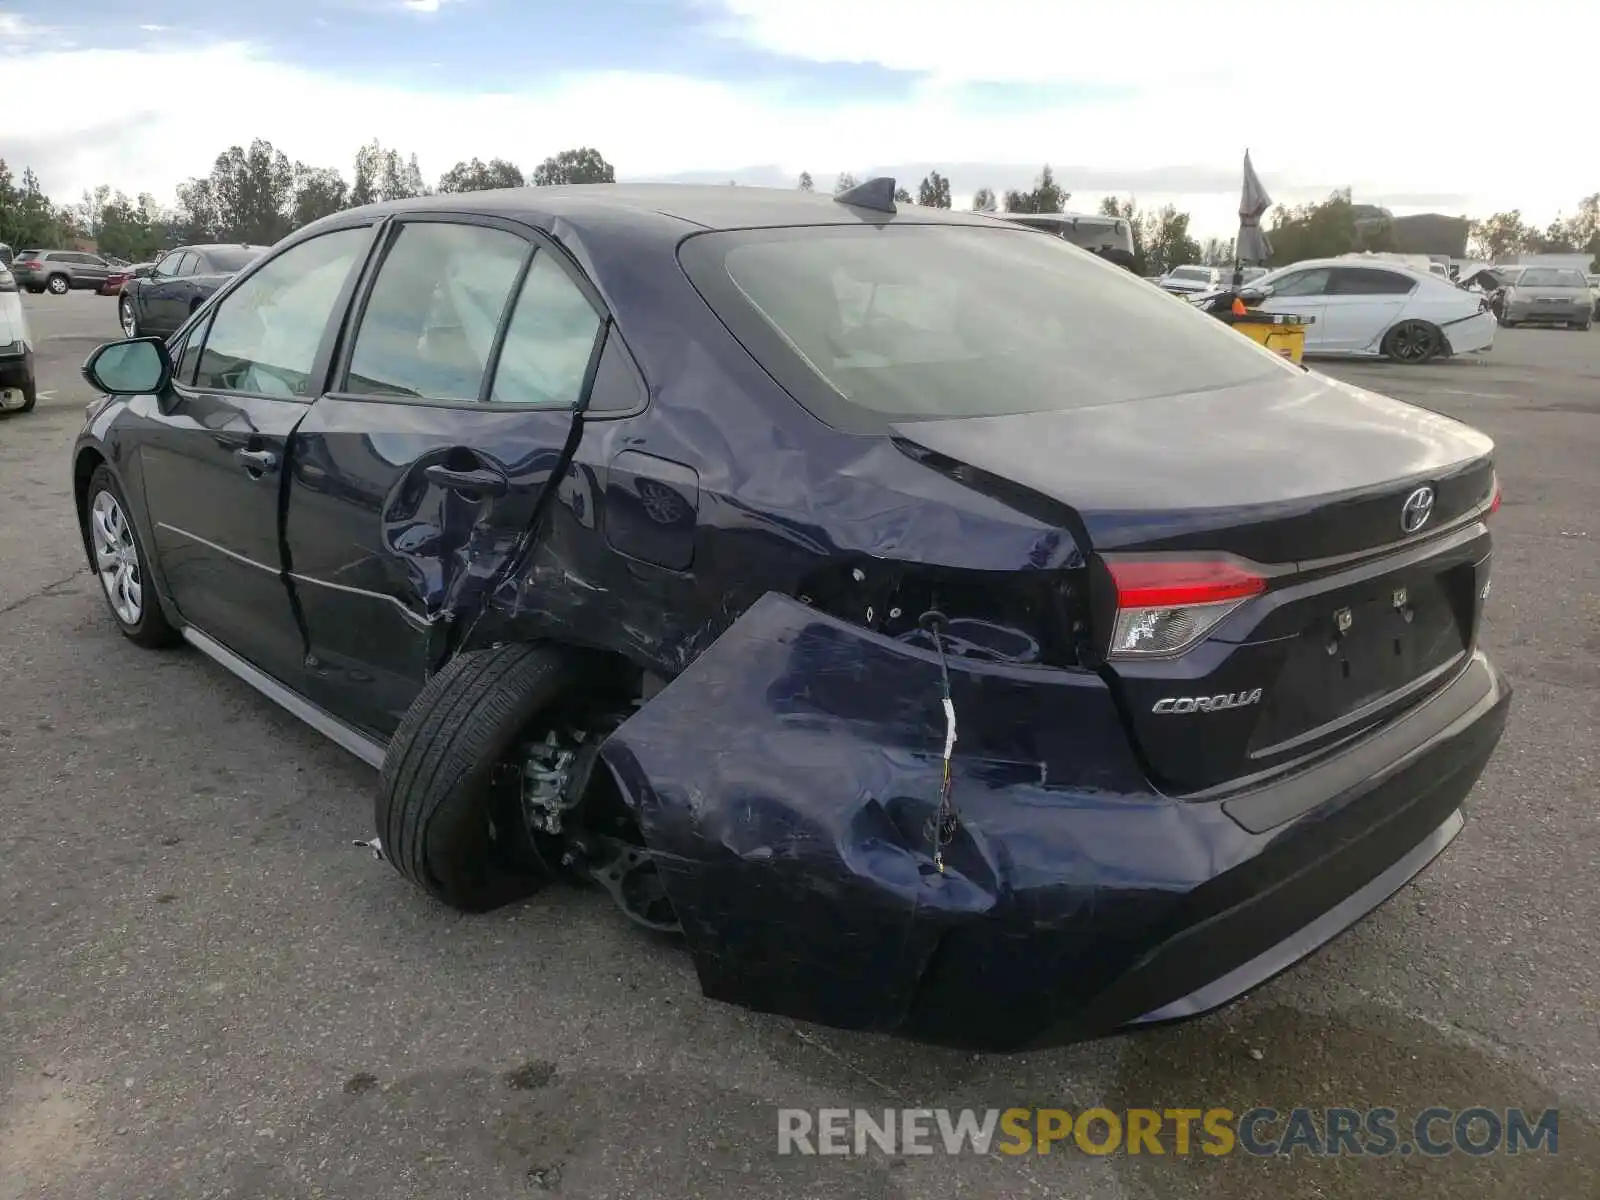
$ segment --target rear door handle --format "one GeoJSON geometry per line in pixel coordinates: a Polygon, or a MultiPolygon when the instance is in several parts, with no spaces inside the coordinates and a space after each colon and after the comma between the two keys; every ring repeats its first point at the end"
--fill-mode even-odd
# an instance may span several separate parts
{"type": "Polygon", "coordinates": [[[508,491],[509,484],[506,478],[498,473],[488,469],[454,470],[438,463],[425,468],[425,475],[432,482],[444,488],[469,496],[501,497],[508,491]]]}
{"type": "Polygon", "coordinates": [[[258,475],[275,472],[278,467],[278,458],[276,454],[267,450],[238,449],[234,453],[234,458],[245,470],[253,475],[258,475]]]}

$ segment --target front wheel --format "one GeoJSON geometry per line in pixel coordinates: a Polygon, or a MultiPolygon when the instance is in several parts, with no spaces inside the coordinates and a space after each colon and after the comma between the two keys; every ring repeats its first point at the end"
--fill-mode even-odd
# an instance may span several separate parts
{"type": "Polygon", "coordinates": [[[1421,321],[1405,321],[1395,327],[1385,338],[1384,351],[1393,362],[1406,365],[1420,365],[1433,359],[1442,349],[1442,336],[1436,327],[1421,321]]]}
{"type": "Polygon", "coordinates": [[[62,275],[51,275],[46,283],[46,288],[53,295],[65,295],[70,289],[70,283],[67,277],[62,275]]]}
{"type": "Polygon", "coordinates": [[[135,643],[152,649],[177,642],[178,634],[168,622],[155,595],[148,567],[148,557],[128,513],[128,504],[114,476],[103,464],[91,475],[84,518],[97,574],[112,615],[122,633],[135,643]]]}
{"type": "Polygon", "coordinates": [[[132,299],[124,294],[119,300],[119,313],[120,323],[125,337],[132,339],[140,337],[140,326],[137,314],[132,299]]]}

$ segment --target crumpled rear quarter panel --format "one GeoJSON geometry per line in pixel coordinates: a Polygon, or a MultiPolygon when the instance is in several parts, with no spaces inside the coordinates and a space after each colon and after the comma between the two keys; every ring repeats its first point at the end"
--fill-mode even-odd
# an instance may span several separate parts
{"type": "Polygon", "coordinates": [[[953,794],[961,825],[940,875],[933,863],[930,822],[938,800],[944,730],[938,661],[930,654],[840,622],[778,593],[768,593],[607,741],[602,753],[632,805],[680,920],[705,993],[714,999],[845,1028],[883,1030],[925,1040],[990,1047],[1023,1042],[1102,989],[1165,929],[1186,892],[1246,851],[1237,825],[1150,793],[1102,682],[1094,673],[950,663],[958,729],[953,794]]]}

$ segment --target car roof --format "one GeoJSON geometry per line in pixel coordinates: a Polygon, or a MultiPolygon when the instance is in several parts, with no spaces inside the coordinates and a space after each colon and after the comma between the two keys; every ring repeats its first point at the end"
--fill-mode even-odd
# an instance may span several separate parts
{"type": "Polygon", "coordinates": [[[1353,259],[1340,256],[1302,260],[1274,269],[1273,273],[1294,269],[1315,268],[1372,269],[1396,272],[1436,280],[1441,278],[1431,271],[1401,260],[1391,259],[1353,259]]]}
{"type": "Polygon", "coordinates": [[[599,220],[612,227],[618,221],[637,226],[635,232],[660,231],[678,237],[695,227],[708,231],[810,225],[845,225],[866,223],[927,224],[993,226],[999,222],[989,215],[901,204],[893,214],[835,202],[832,196],[787,189],[738,186],[642,183],[638,184],[591,184],[517,188],[445,194],[384,202],[343,213],[445,211],[501,216],[563,220],[579,228],[599,220]]]}

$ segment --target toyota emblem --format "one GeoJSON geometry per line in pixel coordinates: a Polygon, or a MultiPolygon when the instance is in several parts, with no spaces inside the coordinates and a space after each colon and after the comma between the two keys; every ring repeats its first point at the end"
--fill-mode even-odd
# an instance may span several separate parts
{"type": "Polygon", "coordinates": [[[1417,533],[1430,519],[1434,505],[1435,495],[1433,487],[1425,485],[1414,490],[1406,499],[1402,507],[1400,527],[1405,534],[1417,533]]]}

